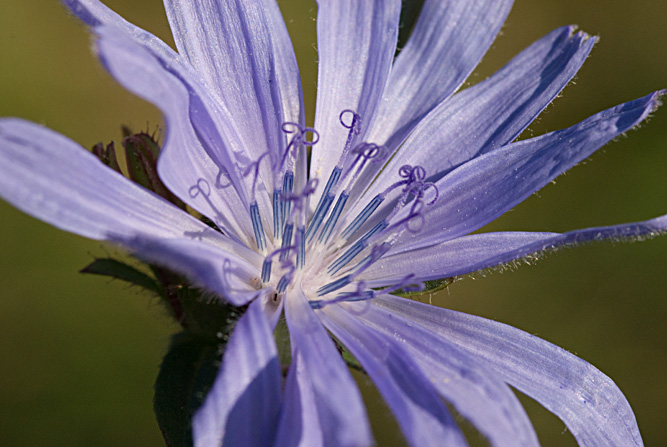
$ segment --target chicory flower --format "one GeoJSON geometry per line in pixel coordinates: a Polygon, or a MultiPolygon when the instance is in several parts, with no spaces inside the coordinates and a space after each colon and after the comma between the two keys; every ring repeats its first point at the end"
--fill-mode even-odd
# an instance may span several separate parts
{"type": "Polygon", "coordinates": [[[245,445],[365,446],[373,443],[363,402],[338,348],[344,346],[372,379],[396,417],[408,442],[414,446],[467,445],[445,402],[449,403],[496,446],[537,446],[533,428],[510,386],[532,397],[561,418],[582,446],[643,444],[631,408],[615,384],[590,364],[547,342],[506,325],[401,298],[396,294],[563,246],[592,240],[647,237],[666,231],[667,215],[639,223],[579,230],[563,234],[522,232],[475,233],[612,139],[643,121],[658,105],[660,92],[605,110],[569,128],[522,141],[513,141],[577,73],[596,40],[570,27],[558,28],[530,46],[489,79],[457,92],[493,41],[511,7],[511,1],[426,1],[408,43],[395,58],[401,1],[318,1],[319,82],[315,126],[306,127],[297,65],[279,9],[273,0],[197,1],[164,0],[178,53],[151,34],[127,22],[96,0],[63,0],[96,33],[98,54],[105,68],[128,89],[162,109],[168,130],[156,170],[170,192],[158,195],[130,181],[72,141],[45,128],[17,119],[0,119],[0,196],[23,211],[65,230],[123,246],[140,259],[178,272],[242,312],[227,345],[215,383],[191,422],[195,446],[245,445]],[[284,382],[273,332],[283,314],[290,332],[291,360],[284,382]],[[213,222],[210,226],[174,204],[177,199],[213,222]]]}

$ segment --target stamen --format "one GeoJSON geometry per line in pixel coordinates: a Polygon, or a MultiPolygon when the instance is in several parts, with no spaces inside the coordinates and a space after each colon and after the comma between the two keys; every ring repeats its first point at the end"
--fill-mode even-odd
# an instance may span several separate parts
{"type": "MultiPolygon", "coordinates": [[[[291,196],[293,192],[294,180],[294,175],[293,171],[289,170],[285,174],[283,181],[282,196],[286,198],[291,196]]],[[[281,213],[280,226],[281,230],[285,224],[285,222],[290,214],[292,205],[291,201],[286,199],[282,201],[281,213]]]]}
{"type": "Polygon", "coordinates": [[[372,143],[362,142],[354,147],[350,153],[357,154],[357,155],[353,162],[349,165],[348,172],[351,172],[356,166],[356,171],[348,183],[354,183],[361,173],[369,160],[373,163],[378,163],[384,160],[389,151],[383,146],[372,143]]]}
{"type": "Polygon", "coordinates": [[[337,184],[341,174],[341,169],[337,165],[333,170],[325,187],[310,224],[306,233],[306,237],[307,241],[310,241],[319,228],[330,207],[334,197],[330,192],[333,187],[337,184]]]}
{"type": "MultiPolygon", "coordinates": [[[[409,188],[411,184],[425,176],[425,170],[419,166],[413,167],[409,165],[403,165],[399,170],[399,176],[405,179],[394,183],[378,194],[371,200],[361,212],[346,228],[342,234],[343,239],[347,239],[363,225],[372,215],[383,202],[389,193],[400,186],[409,185],[405,188],[409,188]]],[[[403,196],[395,208],[395,212],[403,205],[407,196],[405,189],[403,196]]]]}
{"type": "MultiPolygon", "coordinates": [[[[372,143],[362,143],[353,148],[352,153],[358,154],[355,160],[342,176],[337,186],[342,188],[342,184],[346,187],[340,195],[336,204],[319,238],[319,243],[327,243],[329,240],[335,228],[350,195],[350,187],[354,184],[361,173],[367,161],[376,158],[384,152],[382,147],[372,143]],[[356,172],[352,175],[348,174],[354,170],[357,165],[356,172]]],[[[333,187],[334,196],[337,188],[333,187]]]]}
{"type": "Polygon", "coordinates": [[[256,186],[259,175],[260,162],[270,155],[269,151],[264,153],[256,161],[249,164],[248,165],[243,172],[243,175],[246,176],[250,174],[250,173],[254,171],[251,192],[251,201],[256,202],[255,196],[256,190],[256,186]]]}
{"type": "Polygon", "coordinates": [[[392,224],[391,228],[396,228],[400,227],[405,223],[405,228],[412,233],[416,233],[420,231],[424,224],[425,220],[422,210],[424,203],[420,200],[415,200],[412,204],[409,215],[395,223],[392,224]],[[420,224],[416,228],[410,227],[410,223],[416,218],[420,218],[419,219],[420,224]]]}
{"type": "Polygon", "coordinates": [[[243,175],[246,176],[253,172],[253,179],[251,191],[251,196],[250,215],[256,242],[259,251],[264,251],[266,247],[265,235],[264,232],[260,214],[256,199],[256,187],[259,174],[260,163],[269,155],[269,151],[260,156],[256,162],[253,162],[248,165],[243,172],[243,175]]]}
{"type": "Polygon", "coordinates": [[[317,296],[322,296],[344,287],[349,284],[352,280],[352,275],[348,275],[346,276],[326,285],[321,287],[317,292],[317,296]]]}
{"type": "Polygon", "coordinates": [[[396,285],[391,286],[378,290],[373,290],[367,289],[365,281],[358,281],[356,284],[356,290],[351,292],[340,293],[336,298],[325,300],[313,300],[309,303],[313,309],[321,309],[328,305],[343,302],[350,302],[367,301],[374,298],[379,295],[391,293],[397,290],[401,290],[404,292],[415,292],[424,290],[424,284],[420,282],[415,283],[413,280],[416,275],[410,274],[401,279],[396,285]]]}
{"type": "Polygon", "coordinates": [[[347,239],[365,223],[378,207],[385,199],[379,193],[371,200],[361,212],[347,227],[342,234],[343,239],[347,239]]]}
{"type": "Polygon", "coordinates": [[[282,247],[280,247],[286,251],[281,252],[280,259],[282,261],[286,260],[289,253],[289,249],[291,242],[294,227],[292,223],[288,223],[285,227],[285,229],[282,241],[282,247]]]}
{"type": "Polygon", "coordinates": [[[270,279],[272,266],[272,262],[271,257],[266,257],[263,263],[262,268],[262,282],[267,284],[270,279]]]}
{"type": "Polygon", "coordinates": [[[300,270],[305,264],[305,254],[306,256],[305,245],[306,241],[305,234],[306,217],[307,201],[308,197],[315,192],[319,180],[315,178],[308,181],[300,194],[290,194],[285,196],[285,200],[289,202],[291,208],[292,204],[294,208],[290,214],[287,222],[293,225],[296,220],[295,217],[298,217],[297,226],[297,231],[295,237],[295,244],[297,252],[297,266],[300,270]]]}
{"type": "Polygon", "coordinates": [[[297,268],[302,269],[305,264],[306,253],[305,246],[306,241],[305,234],[305,227],[300,225],[297,229],[296,240],[296,244],[298,248],[297,255],[297,268]]]}
{"type": "Polygon", "coordinates": [[[347,201],[350,195],[343,191],[339,197],[337,202],[319,237],[319,242],[327,243],[332,231],[336,224],[347,201]]]}
{"type": "Polygon", "coordinates": [[[295,270],[295,268],[293,264],[289,262],[283,262],[281,267],[289,269],[289,270],[286,274],[282,276],[278,283],[275,290],[279,293],[283,293],[292,280],[295,270]]]}
{"type": "MultiPolygon", "coordinates": [[[[349,130],[345,145],[341,153],[338,164],[334,167],[310,222],[306,234],[306,238],[309,243],[312,240],[322,224],[337,194],[337,186],[343,170],[346,165],[346,160],[354,139],[361,132],[361,117],[352,110],[346,109],[341,112],[339,119],[341,125],[349,130]],[[346,117],[351,115],[350,123],[346,122],[346,117]]],[[[320,241],[327,240],[331,232],[338,217],[335,217],[331,224],[327,224],[328,228],[325,235],[320,237],[320,241]]],[[[337,205],[344,206],[344,201],[339,200],[337,205]]],[[[343,208],[337,208],[339,217],[343,208]]]]}
{"type": "MultiPolygon", "coordinates": [[[[419,166],[413,167],[406,165],[399,169],[399,175],[408,179],[396,183],[372,200],[348,227],[343,234],[349,236],[366,221],[384,199],[382,195],[404,183],[405,185],[401,197],[391,213],[376,225],[355,243],[341,256],[330,265],[327,273],[334,275],[349,263],[371,243],[371,237],[385,231],[389,232],[404,225],[411,232],[417,232],[423,227],[424,218],[422,210],[424,204],[422,200],[425,190],[431,187],[435,189],[435,199],[427,204],[433,204],[438,196],[437,187],[431,183],[426,183],[422,181],[426,174],[424,168],[419,166]],[[391,220],[405,204],[411,194],[415,196],[408,216],[395,223],[390,224],[391,220]],[[416,228],[410,226],[410,222],[418,218],[421,224],[416,228]]],[[[397,238],[399,234],[394,234],[393,241],[397,238]]]]}
{"type": "Polygon", "coordinates": [[[273,196],[273,203],[272,201],[273,209],[274,233],[274,239],[280,238],[280,234],[282,227],[281,223],[282,219],[282,211],[283,207],[281,197],[281,190],[274,189],[273,196]]]}
{"type": "Polygon", "coordinates": [[[253,227],[255,238],[259,251],[263,252],[266,247],[265,237],[257,202],[253,202],[250,207],[250,215],[253,227]]]}
{"type": "Polygon", "coordinates": [[[368,239],[375,234],[386,229],[389,225],[387,221],[383,220],[375,226],[361,238],[349,248],[346,252],[330,265],[328,271],[329,275],[333,275],[350,262],[368,246],[368,239]]]}
{"type": "Polygon", "coordinates": [[[283,267],[288,266],[293,270],[293,266],[286,260],[287,256],[282,256],[286,253],[289,254],[289,251],[295,248],[292,246],[285,246],[273,251],[269,255],[265,257],[262,267],[262,282],[267,283],[270,279],[271,275],[272,263],[274,257],[280,254],[280,260],[283,261],[282,265],[283,267]]]}
{"type": "Polygon", "coordinates": [[[349,132],[341,158],[345,157],[350,148],[351,144],[353,138],[361,132],[361,116],[351,109],[343,110],[339,116],[339,120],[342,126],[350,130],[349,132]],[[344,117],[348,114],[352,115],[351,121],[349,124],[345,122],[344,117]]]}
{"type": "Polygon", "coordinates": [[[283,293],[286,289],[291,279],[289,279],[285,276],[283,276],[279,281],[278,286],[277,284],[276,291],[279,293],[283,293]]]}
{"type": "Polygon", "coordinates": [[[297,156],[297,151],[304,146],[311,146],[315,144],[319,141],[319,133],[312,128],[302,127],[297,123],[291,122],[284,122],[281,129],[287,134],[293,134],[282,155],[277,165],[273,167],[276,184],[274,188],[273,198],[274,228],[274,238],[279,239],[282,235],[285,223],[290,213],[291,207],[291,203],[288,198],[292,195],[294,182],[294,166],[297,156]],[[307,133],[312,133],[312,141],[307,139],[307,133]],[[282,177],[282,185],[279,183],[282,177]]]}
{"type": "Polygon", "coordinates": [[[366,248],[365,241],[360,240],[351,247],[341,256],[330,265],[328,271],[329,274],[332,275],[336,274],[339,270],[349,263],[349,262],[366,248]]]}
{"type": "Polygon", "coordinates": [[[313,309],[320,309],[328,305],[346,301],[352,302],[355,301],[365,301],[374,297],[373,290],[366,290],[366,286],[364,281],[358,281],[356,284],[356,290],[352,292],[341,293],[335,298],[327,300],[311,300],[309,303],[313,309]]]}
{"type": "Polygon", "coordinates": [[[222,232],[228,235],[234,234],[228,230],[228,221],[215,205],[210,197],[211,195],[211,188],[208,181],[203,178],[198,178],[196,184],[190,187],[188,191],[191,198],[196,198],[200,196],[206,201],[210,209],[214,210],[215,214],[215,218],[214,223],[222,232]]]}
{"type": "Polygon", "coordinates": [[[285,149],[281,158],[279,165],[275,167],[276,172],[280,173],[284,167],[288,158],[292,161],[296,159],[296,151],[301,145],[310,146],[316,144],[319,140],[319,134],[315,129],[307,127],[301,127],[298,123],[290,122],[284,122],[281,129],[287,134],[294,134],[285,149]],[[308,141],[307,136],[308,132],[312,134],[312,139],[308,141]]]}

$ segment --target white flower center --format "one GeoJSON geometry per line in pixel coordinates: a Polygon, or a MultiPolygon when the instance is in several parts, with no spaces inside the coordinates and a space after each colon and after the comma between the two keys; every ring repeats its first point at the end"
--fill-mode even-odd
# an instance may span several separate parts
{"type": "MultiPolygon", "coordinates": [[[[434,203],[438,196],[437,188],[426,180],[426,171],[420,166],[404,166],[399,169],[397,181],[369,201],[359,212],[356,206],[359,193],[351,201],[352,189],[363,170],[373,163],[381,162],[389,155],[384,147],[369,143],[351,144],[359,131],[359,116],[350,110],[344,110],[340,116],[341,124],[350,131],[339,162],[334,168],[323,189],[314,211],[310,214],[309,201],[316,190],[319,179],[308,179],[302,191],[294,192],[294,166],[298,150],[317,143],[319,136],[315,129],[301,127],[293,123],[285,123],[282,129],[292,137],[281,159],[272,167],[276,181],[273,193],[273,236],[265,235],[258,206],[254,196],[260,159],[245,172],[255,172],[250,211],[257,247],[260,252],[266,253],[268,239],[275,248],[266,255],[263,262],[261,279],[263,284],[275,287],[277,293],[284,293],[290,287],[300,286],[315,306],[342,300],[365,299],[373,296],[375,292],[357,279],[368,267],[387,253],[404,230],[418,232],[424,222],[423,207],[434,203]],[[430,188],[434,197],[426,201],[426,193],[430,188]],[[312,140],[306,140],[306,134],[312,134],[312,140]]],[[[410,274],[404,280],[392,287],[392,291],[410,284],[410,274]]]]}

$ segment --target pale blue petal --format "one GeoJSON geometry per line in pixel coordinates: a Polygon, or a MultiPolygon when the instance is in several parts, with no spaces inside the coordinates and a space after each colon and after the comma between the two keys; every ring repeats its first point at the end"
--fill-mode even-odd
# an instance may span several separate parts
{"type": "Polygon", "coordinates": [[[215,245],[239,253],[243,256],[249,255],[244,247],[210,228],[193,217],[102,164],[94,155],[69,139],[49,129],[33,123],[13,118],[0,119],[0,164],[4,173],[0,178],[0,196],[23,211],[56,227],[93,239],[109,240],[110,235],[130,237],[144,235],[160,238],[187,237],[191,234],[203,234],[215,245]]]}
{"type": "Polygon", "coordinates": [[[667,232],[667,214],[647,221],[602,227],[598,227],[576,230],[561,234],[557,233],[522,232],[505,232],[474,234],[419,249],[400,252],[383,257],[365,271],[360,278],[368,281],[369,287],[378,287],[400,281],[408,270],[415,275],[416,281],[425,281],[462,275],[487,268],[511,263],[517,260],[538,258],[543,255],[564,246],[607,240],[613,241],[642,239],[667,232]]]}
{"type": "Polygon", "coordinates": [[[471,423],[496,447],[539,446],[538,440],[529,419],[513,391],[507,385],[492,374],[488,374],[486,368],[476,362],[461,349],[449,341],[422,327],[415,321],[399,316],[373,304],[357,303],[346,303],[344,306],[356,315],[359,319],[385,335],[393,338],[406,349],[444,399],[455,407],[459,413],[471,423]]]}
{"type": "MultiPolygon", "coordinates": [[[[321,178],[315,196],[316,201],[333,169],[339,161],[348,137],[348,130],[342,126],[339,117],[344,110],[352,110],[361,116],[361,130],[355,141],[362,141],[382,96],[396,47],[400,9],[400,0],[370,0],[361,2],[352,0],[319,0],[318,5],[318,16],[317,25],[319,65],[315,129],[320,133],[320,140],[312,149],[310,178],[321,178]]],[[[350,117],[345,117],[347,124],[351,121],[350,117]]]]}
{"type": "MultiPolygon", "coordinates": [[[[285,47],[284,34],[273,36],[261,0],[205,0],[193,2],[187,1],[165,0],[165,8],[179,53],[187,58],[204,79],[206,85],[224,105],[229,114],[225,117],[232,125],[245,145],[252,160],[258,160],[261,155],[270,152],[272,163],[277,164],[285,144],[286,136],[282,133],[283,113],[282,96],[298,92],[293,85],[299,78],[284,72],[278,78],[277,71],[284,68],[284,61],[276,62],[275,58],[282,56],[274,53],[275,46],[285,47]],[[283,89],[280,81],[290,83],[290,88],[283,89]],[[271,43],[274,37],[277,44],[271,43]]],[[[268,190],[272,191],[274,173],[266,166],[262,166],[261,173],[268,190]]],[[[298,103],[300,98],[283,98],[298,103]]],[[[275,9],[271,9],[273,20],[275,26],[275,9]]],[[[290,63],[295,62],[293,55],[290,63]]]]}
{"type": "Polygon", "coordinates": [[[564,27],[553,31],[524,50],[504,67],[489,78],[456,94],[439,105],[417,125],[414,131],[371,187],[366,197],[371,198],[396,180],[398,169],[405,164],[425,166],[429,177],[438,174],[438,179],[446,172],[480,154],[504,146],[516,138],[559,93],[579,70],[597,40],[581,32],[574,34],[574,27],[564,27]]]}
{"type": "Polygon", "coordinates": [[[282,397],[280,365],[272,331],[261,308],[261,304],[256,301],[251,304],[236,325],[225,350],[221,366],[214,384],[202,405],[192,419],[194,447],[265,447],[273,444],[278,421],[282,397]]]}
{"type": "Polygon", "coordinates": [[[502,26],[511,8],[512,0],[455,0],[451,1],[427,0],[423,6],[418,20],[405,46],[394,61],[386,88],[368,140],[386,146],[393,151],[421,119],[437,105],[450,96],[465,80],[483,57],[502,26]]]}
{"type": "Polygon", "coordinates": [[[489,320],[396,297],[383,296],[375,300],[375,304],[404,317],[417,322],[425,328],[456,344],[486,368],[496,374],[509,384],[536,400],[562,420],[582,447],[623,446],[643,446],[633,412],[624,396],[612,380],[590,364],[560,348],[534,336],[507,325],[489,320]]]}
{"type": "Polygon", "coordinates": [[[233,289],[247,294],[231,297],[231,301],[246,302],[258,293],[249,288],[249,280],[258,277],[261,258],[257,253],[214,230],[193,217],[102,164],[95,156],[61,135],[35,124],[17,119],[1,119],[0,124],[0,161],[4,174],[0,178],[0,196],[21,210],[54,226],[90,238],[115,242],[134,252],[137,256],[147,260],[162,263],[191,277],[195,281],[227,297],[233,289]],[[208,262],[214,265],[203,274],[198,266],[208,262]]]}
{"type": "MultiPolygon", "coordinates": [[[[276,78],[281,96],[280,101],[283,108],[283,121],[296,123],[305,128],[305,112],[300,74],[292,43],[276,0],[261,0],[263,5],[270,33],[274,56],[274,62],[276,70],[276,78]]],[[[307,170],[308,156],[306,151],[299,151],[294,169],[295,176],[294,181],[294,191],[302,191],[307,181],[307,170]]]]}
{"type": "Polygon", "coordinates": [[[260,289],[262,285],[260,278],[260,255],[253,251],[252,262],[241,258],[230,252],[214,247],[207,239],[197,240],[197,234],[188,236],[194,239],[158,239],[145,236],[138,238],[114,237],[110,240],[121,244],[133,251],[133,255],[149,262],[162,265],[187,276],[194,285],[202,287],[214,292],[223,299],[237,306],[247,304],[251,299],[262,297],[270,293],[269,289],[260,289]]]}
{"type": "MultiPolygon", "coordinates": [[[[246,242],[252,237],[248,218],[241,218],[235,203],[227,204],[222,200],[214,201],[217,196],[230,196],[232,202],[241,202],[247,211],[250,200],[248,192],[252,183],[252,176],[241,178],[240,172],[258,158],[251,156],[257,144],[243,140],[239,131],[230,119],[231,114],[190,64],[154,35],[127,22],[97,0],[65,0],[66,5],[87,24],[95,27],[97,32],[105,35],[103,41],[109,46],[118,46],[118,57],[133,61],[133,74],[144,73],[137,80],[125,73],[120,64],[113,69],[113,54],[107,54],[107,67],[130,91],[150,101],[156,101],[159,108],[167,115],[168,133],[172,129],[184,135],[175,136],[173,141],[178,149],[170,150],[170,142],[168,137],[159,169],[163,182],[186,203],[190,203],[192,189],[197,187],[202,179],[206,184],[203,189],[210,190],[221,184],[232,184],[233,188],[228,191],[216,187],[216,193],[209,196],[213,201],[203,199],[204,194],[197,194],[197,202],[192,206],[215,221],[228,214],[228,208],[232,208],[239,216],[236,220],[244,229],[243,233],[226,228],[246,242]],[[160,83],[154,88],[145,83],[157,75],[162,82],[176,88],[170,99],[167,94],[160,95],[160,83]],[[185,178],[184,169],[193,165],[200,178],[185,178]],[[211,175],[212,168],[209,156],[218,170],[215,175],[211,175]],[[232,198],[231,190],[236,190],[239,198],[232,198]],[[146,57],[146,67],[140,66],[141,59],[146,57]],[[189,98],[183,95],[183,90],[187,91],[189,98]],[[189,119],[182,119],[182,115],[189,115],[189,119]],[[188,151],[182,151],[182,147],[188,147],[188,151]],[[114,30],[101,31],[110,27],[114,30]],[[135,42],[134,49],[129,42],[135,42]],[[197,139],[192,139],[193,131],[197,139]],[[201,153],[202,146],[206,153],[201,153]]],[[[257,198],[265,228],[272,228],[272,220],[266,218],[270,213],[271,205],[264,183],[260,181],[257,188],[260,193],[257,198]]],[[[228,219],[227,226],[234,226],[233,220],[228,219]]],[[[266,165],[261,170],[266,179],[266,165]]],[[[220,222],[220,227],[226,227],[225,222],[220,222]]]]}
{"type": "Polygon", "coordinates": [[[466,446],[467,442],[431,383],[404,348],[392,339],[382,335],[360,322],[355,316],[336,304],[332,304],[321,309],[321,317],[326,327],[337,339],[341,341],[360,363],[374,383],[393,412],[402,431],[409,443],[415,447],[466,446]]]}
{"type": "Polygon", "coordinates": [[[99,36],[97,47],[100,58],[107,69],[124,87],[159,107],[165,115],[167,127],[165,141],[158,167],[161,177],[167,186],[185,202],[209,217],[221,227],[249,245],[252,232],[248,215],[248,203],[247,188],[236,164],[238,155],[227,149],[231,146],[221,136],[230,131],[222,124],[218,127],[220,112],[199,83],[198,76],[175,58],[164,59],[160,54],[122,34],[112,27],[95,28],[99,36]],[[226,174],[221,180],[217,177],[222,167],[226,174]],[[224,188],[215,187],[222,182],[231,186],[224,188]],[[202,143],[208,149],[205,153],[202,149],[202,143]]]}
{"type": "MultiPolygon", "coordinates": [[[[299,381],[301,392],[313,393],[320,428],[326,445],[345,447],[359,447],[373,445],[372,437],[365,409],[358,388],[335,346],[310,306],[305,295],[299,291],[295,291],[287,297],[285,305],[287,323],[289,328],[292,350],[303,358],[303,373],[308,375],[310,383],[299,381]],[[312,386],[312,391],[307,389],[312,386]]],[[[316,427],[305,427],[303,436],[319,436],[316,427]]],[[[307,402],[306,407],[313,407],[313,402],[307,402]]],[[[307,394],[301,398],[308,399],[307,394]]],[[[292,388],[292,399],[295,392],[292,388]]],[[[307,417],[304,422],[309,422],[307,417]]]]}
{"type": "Polygon", "coordinates": [[[292,359],[285,386],[285,394],[275,447],[324,447],[325,441],[318,417],[316,395],[313,389],[312,380],[304,363],[302,355],[298,350],[292,352],[292,359]]]}
{"type": "MultiPolygon", "coordinates": [[[[259,299],[264,312],[272,330],[276,328],[284,309],[284,301],[279,294],[275,293],[272,288],[264,288],[259,299]]],[[[262,258],[258,254],[258,258],[262,258]]]]}
{"type": "MultiPolygon", "coordinates": [[[[434,205],[425,207],[425,223],[418,232],[406,231],[396,245],[398,250],[414,249],[450,240],[476,230],[508,211],[561,174],[589,156],[607,142],[630,129],[645,119],[659,105],[658,98],[663,92],[655,92],[643,98],[617,106],[597,114],[572,127],[535,138],[518,142],[478,157],[454,170],[436,183],[439,193],[439,199],[434,205]]],[[[406,216],[410,207],[405,207],[397,216],[406,216]]]]}

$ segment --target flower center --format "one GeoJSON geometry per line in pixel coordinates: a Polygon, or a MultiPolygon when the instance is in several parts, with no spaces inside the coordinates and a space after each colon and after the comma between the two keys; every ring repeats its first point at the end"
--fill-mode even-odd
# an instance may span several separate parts
{"type": "MultiPolygon", "coordinates": [[[[244,175],[254,174],[251,195],[250,215],[258,251],[266,254],[268,239],[272,240],[274,248],[264,257],[261,279],[264,284],[275,286],[277,293],[284,293],[288,288],[298,284],[311,300],[311,306],[320,307],[331,302],[372,298],[377,292],[367,287],[358,277],[375,262],[388,253],[403,231],[419,232],[424,222],[424,207],[433,204],[438,198],[438,190],[433,183],[427,181],[424,167],[404,165],[400,168],[395,182],[373,197],[362,207],[363,201],[359,199],[365,188],[352,190],[362,173],[370,164],[383,162],[389,154],[385,147],[371,143],[355,141],[361,130],[361,117],[351,110],[344,110],[339,117],[341,125],[348,130],[347,140],[337,164],[333,169],[312,212],[310,212],[310,201],[318,186],[319,178],[304,179],[301,191],[294,192],[296,159],[299,155],[305,156],[306,148],[319,142],[319,134],[315,129],[302,127],[294,123],[283,123],[282,130],[292,137],[280,158],[272,166],[275,182],[272,198],[273,236],[269,239],[264,231],[255,192],[259,168],[267,153],[245,170],[244,175]]],[[[413,282],[410,274],[390,289],[405,288],[413,282]]]]}

